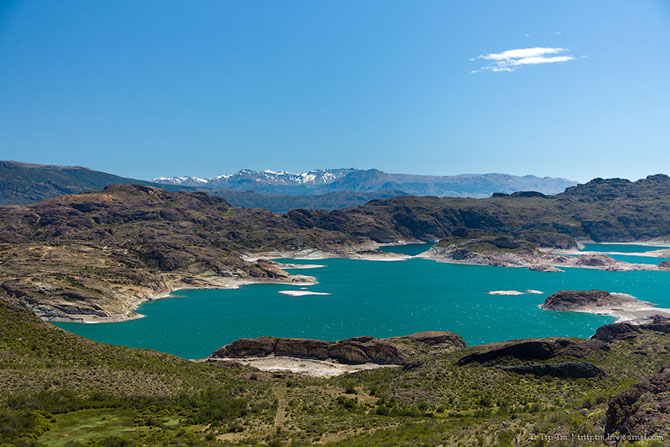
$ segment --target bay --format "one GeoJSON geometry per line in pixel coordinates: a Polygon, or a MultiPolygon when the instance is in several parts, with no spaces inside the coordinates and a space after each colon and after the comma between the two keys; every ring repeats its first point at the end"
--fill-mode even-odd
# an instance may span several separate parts
{"type": "MultiPolygon", "coordinates": [[[[562,273],[533,272],[526,269],[446,264],[422,259],[388,262],[339,259],[316,260],[325,267],[317,269],[295,269],[291,272],[317,276],[318,284],[302,289],[296,286],[275,284],[256,284],[228,290],[184,290],[175,292],[176,297],[146,302],[137,309],[145,318],[123,322],[98,324],[56,323],[60,327],[100,342],[158,350],[189,358],[204,358],[221,346],[240,338],[268,335],[333,340],[363,335],[382,337],[398,336],[427,330],[443,330],[458,333],[470,345],[520,338],[558,336],[588,337],[601,325],[613,322],[611,317],[564,312],[545,311],[537,308],[549,294],[566,289],[584,290],[595,289],[626,293],[656,303],[661,307],[670,307],[670,298],[666,293],[670,273],[657,271],[612,272],[571,268],[562,273]],[[305,290],[323,293],[328,295],[288,296],[279,291],[305,290]],[[522,295],[490,295],[490,291],[519,291],[522,295]],[[541,291],[541,294],[526,293],[527,289],[541,291]]],[[[314,260],[284,260],[296,263],[315,264],[314,260]]]]}

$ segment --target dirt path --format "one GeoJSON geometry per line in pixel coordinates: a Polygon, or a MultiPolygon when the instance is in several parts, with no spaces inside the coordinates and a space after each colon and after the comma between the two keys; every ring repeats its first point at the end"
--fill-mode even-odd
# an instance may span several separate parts
{"type": "Polygon", "coordinates": [[[283,427],[284,423],[286,420],[286,405],[287,407],[286,391],[285,387],[280,386],[272,388],[277,400],[277,408],[275,417],[274,421],[274,425],[275,429],[283,427]]]}

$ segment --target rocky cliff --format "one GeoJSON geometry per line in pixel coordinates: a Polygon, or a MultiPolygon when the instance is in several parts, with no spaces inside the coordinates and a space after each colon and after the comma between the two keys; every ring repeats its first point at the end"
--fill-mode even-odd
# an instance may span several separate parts
{"type": "Polygon", "coordinates": [[[265,337],[238,340],[217,350],[212,354],[211,359],[222,359],[277,356],[332,361],[347,364],[353,364],[372,363],[386,365],[406,365],[415,360],[414,356],[419,352],[427,350],[446,353],[468,347],[461,337],[453,333],[433,331],[386,339],[377,339],[371,336],[364,336],[331,342],[318,340],[289,338],[265,337]],[[417,351],[417,345],[425,345],[417,351]]]}

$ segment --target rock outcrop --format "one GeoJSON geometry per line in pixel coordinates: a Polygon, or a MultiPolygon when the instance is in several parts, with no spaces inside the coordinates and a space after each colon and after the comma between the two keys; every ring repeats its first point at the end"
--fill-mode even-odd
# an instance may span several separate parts
{"type": "MultiPolygon", "coordinates": [[[[636,299],[630,295],[619,293],[611,293],[599,290],[581,291],[573,291],[567,290],[550,295],[540,307],[545,310],[578,312],[612,316],[617,318],[621,321],[629,321],[638,324],[647,324],[657,318],[670,318],[670,309],[655,307],[653,303],[636,299]]],[[[611,329],[617,331],[625,331],[623,327],[611,329]]]]}
{"type": "Polygon", "coordinates": [[[498,368],[504,370],[520,374],[532,374],[538,376],[550,376],[560,378],[588,378],[595,377],[605,374],[598,366],[588,362],[562,362],[560,363],[534,364],[507,366],[499,366],[498,368]]]}
{"type": "Polygon", "coordinates": [[[609,342],[633,338],[641,334],[646,330],[662,333],[670,333],[670,319],[659,316],[654,316],[650,322],[638,325],[624,322],[605,325],[598,328],[593,338],[602,341],[609,342]]]}
{"type": "Polygon", "coordinates": [[[269,337],[247,338],[238,340],[217,350],[212,354],[211,359],[280,356],[319,360],[327,360],[345,364],[354,364],[373,363],[385,365],[406,365],[410,363],[416,350],[411,346],[405,346],[405,342],[412,342],[427,346],[431,349],[437,349],[442,352],[463,349],[467,346],[461,337],[453,333],[434,331],[387,339],[377,339],[371,336],[364,336],[332,342],[308,339],[269,337]]]}
{"type": "Polygon", "coordinates": [[[609,401],[606,415],[605,436],[618,434],[624,436],[648,437],[658,433],[664,433],[670,425],[670,374],[670,366],[666,366],[660,372],[612,397],[609,401]]]}
{"type": "Polygon", "coordinates": [[[577,266],[598,267],[602,267],[615,266],[617,263],[617,261],[607,255],[581,255],[576,258],[575,265],[577,266]]]}
{"type": "Polygon", "coordinates": [[[488,364],[507,357],[519,360],[543,360],[550,359],[559,355],[581,358],[590,355],[609,350],[605,343],[593,340],[583,341],[561,338],[549,339],[526,340],[515,342],[506,342],[498,343],[484,347],[484,350],[475,352],[465,356],[458,360],[457,365],[466,365],[472,363],[488,364]]]}
{"type": "Polygon", "coordinates": [[[330,359],[341,363],[350,364],[371,363],[403,365],[410,360],[396,347],[390,343],[378,340],[373,337],[360,337],[334,342],[329,342],[317,340],[270,337],[261,337],[252,339],[241,339],[221,348],[213,353],[212,358],[230,358],[263,357],[272,355],[321,360],[330,359]]]}
{"type": "Polygon", "coordinates": [[[467,346],[464,340],[458,335],[451,332],[439,331],[426,331],[405,336],[392,338],[388,340],[400,339],[401,340],[409,340],[419,342],[431,346],[443,346],[448,349],[453,348],[452,350],[465,349],[467,346]]]}
{"type": "Polygon", "coordinates": [[[540,306],[542,309],[560,311],[571,311],[582,307],[601,306],[611,303],[612,294],[608,292],[599,290],[579,291],[565,290],[553,294],[546,298],[545,302],[540,306]]]}
{"type": "Polygon", "coordinates": [[[564,272],[564,270],[558,268],[550,265],[533,265],[529,267],[528,266],[528,270],[542,272],[564,272]]]}

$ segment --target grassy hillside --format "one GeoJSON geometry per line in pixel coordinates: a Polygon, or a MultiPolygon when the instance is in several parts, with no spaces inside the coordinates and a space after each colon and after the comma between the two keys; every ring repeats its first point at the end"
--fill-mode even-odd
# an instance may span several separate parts
{"type": "MultiPolygon", "coordinates": [[[[110,184],[138,184],[159,186],[151,182],[126,178],[77,166],[63,166],[41,165],[8,161],[0,161],[0,205],[23,205],[37,202],[48,198],[94,190],[99,190],[110,184]]],[[[170,185],[165,185],[166,189],[171,191],[192,190],[192,188],[170,185]]]]}
{"type": "MultiPolygon", "coordinates": [[[[429,351],[419,355],[407,368],[386,368],[328,379],[289,374],[266,373],[238,366],[191,362],[157,352],[99,344],[55,328],[24,310],[0,301],[0,445],[33,446],[248,445],[414,445],[511,446],[516,440],[524,445],[573,446],[570,435],[603,435],[610,397],[653,374],[670,361],[667,335],[646,329],[631,338],[606,342],[566,341],[570,344],[548,359],[516,358],[510,355],[480,363],[476,361],[459,366],[459,359],[496,348],[501,344],[473,348],[447,354],[429,351]],[[600,377],[569,379],[517,374],[497,367],[504,365],[574,361],[590,361],[606,373],[600,377]],[[566,435],[567,441],[551,442],[532,436],[539,433],[566,435]]],[[[648,418],[660,414],[651,409],[648,418]]]]}

